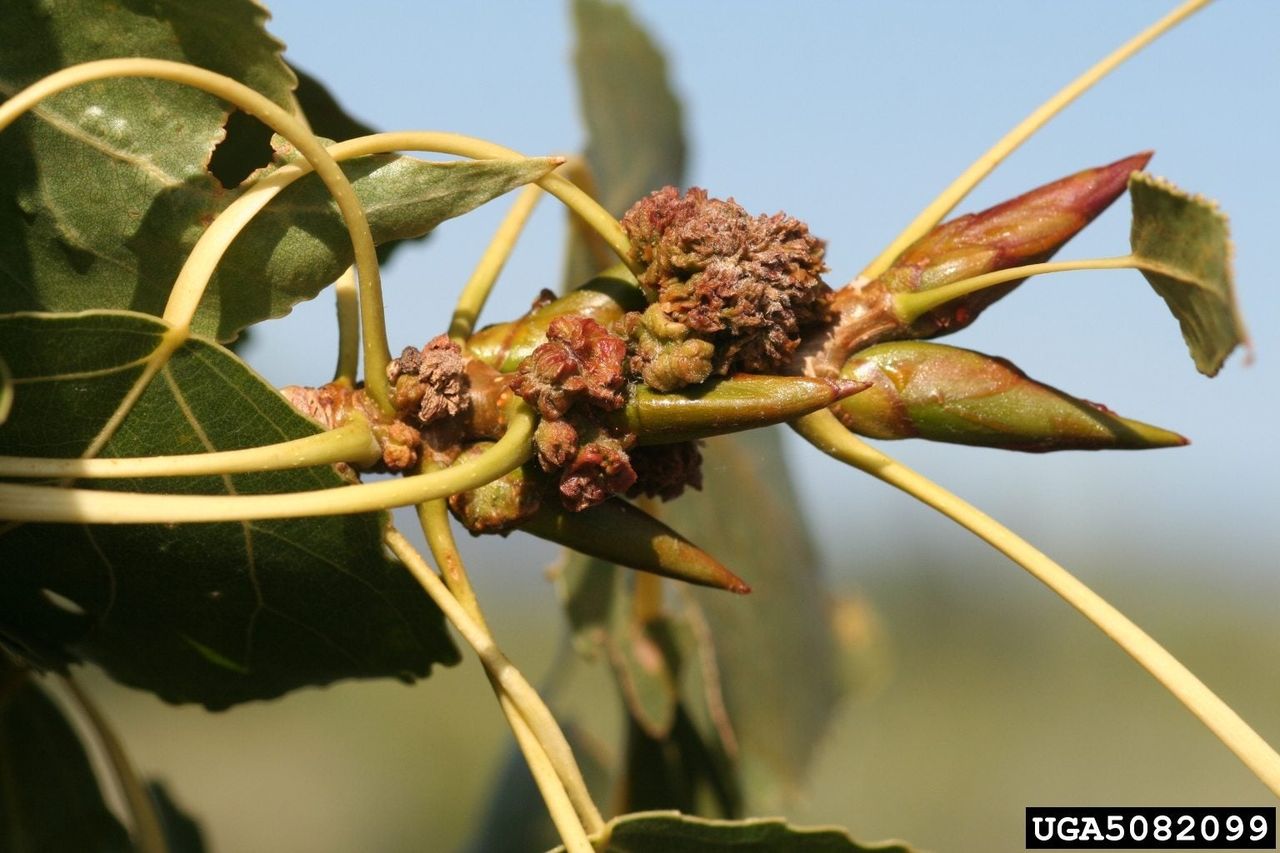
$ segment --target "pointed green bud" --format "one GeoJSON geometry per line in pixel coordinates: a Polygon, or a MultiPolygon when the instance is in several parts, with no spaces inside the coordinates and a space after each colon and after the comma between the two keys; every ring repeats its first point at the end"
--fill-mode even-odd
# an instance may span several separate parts
{"type": "Polygon", "coordinates": [[[869,389],[840,402],[835,411],[846,426],[860,435],[884,439],[920,438],[935,441],[1035,452],[1075,449],[1146,449],[1186,445],[1188,441],[1177,433],[1118,416],[1104,407],[1073,397],[1031,379],[1008,361],[953,347],[923,342],[899,342],[877,345],[861,352],[847,362],[842,375],[873,385],[869,389]]]}
{"type": "Polygon", "coordinates": [[[699,585],[723,589],[741,594],[750,592],[750,586],[709,555],[654,517],[625,501],[615,498],[580,512],[569,512],[549,501],[518,528],[534,535],[566,546],[587,555],[631,568],[699,585]]]}
{"type": "MultiPolygon", "coordinates": [[[[979,213],[968,214],[943,223],[909,247],[877,281],[890,293],[919,292],[1001,269],[1045,261],[1125,191],[1129,175],[1142,169],[1153,154],[1144,152],[1101,167],[1085,170],[1041,187],[979,213]]],[[[965,295],[917,319],[912,325],[912,337],[925,338],[954,332],[970,324],[985,308],[1013,290],[1020,280],[965,295]]]]}
{"type": "Polygon", "coordinates": [[[640,384],[631,386],[625,407],[602,417],[613,427],[636,435],[638,445],[651,445],[690,440],[781,423],[824,408],[865,388],[865,383],[843,379],[827,379],[799,376],[761,376],[740,374],[727,379],[710,381],[680,393],[660,393],[640,384]]]}
{"type": "Polygon", "coordinates": [[[620,265],[611,268],[575,290],[558,298],[547,292],[524,317],[516,321],[486,327],[475,333],[467,342],[468,353],[505,373],[513,372],[540,345],[546,342],[548,328],[555,319],[563,315],[576,315],[593,319],[603,327],[609,328],[629,311],[643,310],[647,303],[629,272],[620,265]]]}

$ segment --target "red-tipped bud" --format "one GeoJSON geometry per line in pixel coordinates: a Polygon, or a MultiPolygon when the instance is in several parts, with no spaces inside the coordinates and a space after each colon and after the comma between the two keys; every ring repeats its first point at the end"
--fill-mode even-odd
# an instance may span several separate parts
{"type": "Polygon", "coordinates": [[[921,438],[936,441],[1035,452],[1075,449],[1145,449],[1185,445],[1188,441],[1176,433],[1116,415],[1104,407],[1071,396],[1033,380],[1005,360],[962,349],[924,342],[895,342],[865,349],[846,363],[843,375],[873,384],[871,388],[840,402],[834,410],[847,427],[864,436],[884,439],[921,438]]]}
{"type": "MultiPolygon", "coordinates": [[[[1088,169],[1043,186],[984,211],[958,217],[939,226],[909,247],[877,281],[890,293],[918,292],[1001,269],[1049,260],[1054,253],[1125,191],[1129,175],[1142,169],[1153,154],[1144,152],[1101,167],[1088,169]]],[[[956,331],[968,325],[989,305],[1008,293],[1021,282],[1016,281],[963,296],[915,320],[911,337],[931,337],[956,331]]]]}

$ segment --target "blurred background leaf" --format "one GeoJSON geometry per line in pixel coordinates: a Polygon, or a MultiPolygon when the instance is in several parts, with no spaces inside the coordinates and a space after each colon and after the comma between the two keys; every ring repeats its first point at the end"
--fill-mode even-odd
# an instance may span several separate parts
{"type": "Polygon", "coordinates": [[[50,851],[91,851],[95,853],[129,853],[133,850],[127,831],[107,806],[87,753],[71,723],[29,671],[15,664],[0,650],[0,847],[8,853],[46,853],[50,851]]]}
{"type": "MultiPolygon", "coordinates": [[[[580,110],[587,132],[584,169],[574,176],[617,218],[634,203],[649,192],[667,185],[680,185],[687,159],[682,108],[672,86],[664,54],[624,4],[610,0],[573,0],[573,21],[577,38],[574,56],[580,110]]],[[[578,286],[615,261],[596,234],[581,227],[571,216],[565,287],[578,286]]]]}

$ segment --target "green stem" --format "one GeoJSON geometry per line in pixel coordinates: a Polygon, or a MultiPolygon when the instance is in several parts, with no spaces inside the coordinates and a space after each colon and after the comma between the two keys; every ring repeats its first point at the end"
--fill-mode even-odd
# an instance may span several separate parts
{"type": "Polygon", "coordinates": [[[119,738],[96,705],[71,677],[63,676],[62,681],[84,714],[95,734],[118,781],[131,817],[133,840],[139,853],[167,853],[168,847],[153,801],[142,783],[119,738]]]}
{"type": "Polygon", "coordinates": [[[1207,5],[1212,0],[1188,0],[1167,15],[1137,35],[1070,83],[1035,110],[978,159],[920,213],[878,257],[864,269],[859,278],[867,281],[875,279],[887,270],[906,248],[931,230],[980,182],[1004,159],[1058,113],[1121,64],[1189,16],[1207,5]]]}
{"type": "Polygon", "coordinates": [[[99,524],[128,523],[173,523],[272,519],[370,512],[418,503],[478,487],[515,469],[533,455],[531,441],[536,417],[523,401],[516,400],[509,411],[509,426],[504,436],[481,456],[445,470],[396,479],[317,491],[256,495],[185,495],[133,493],[0,483],[0,517],[7,520],[99,524]]]}
{"type": "Polygon", "coordinates": [[[354,387],[358,373],[360,350],[360,327],[357,286],[355,268],[350,266],[334,284],[339,337],[337,362],[334,381],[347,387],[354,387]]]}
{"type": "Polygon", "coordinates": [[[587,837],[587,832],[569,797],[546,751],[510,696],[504,692],[491,673],[486,670],[486,674],[498,700],[501,709],[510,727],[544,801],[553,824],[568,853],[594,853],[594,849],[587,837]]]}
{"type": "Polygon", "coordinates": [[[905,323],[910,323],[931,311],[959,298],[981,290],[1011,281],[1049,273],[1085,270],[1107,270],[1133,268],[1150,269],[1155,266],[1131,255],[1108,258],[1039,263],[1002,269],[943,285],[923,291],[893,295],[895,313],[905,323]]]}
{"type": "MultiPolygon", "coordinates": [[[[420,503],[417,508],[418,517],[431,554],[440,568],[442,577],[453,596],[484,631],[489,630],[450,528],[447,504],[443,498],[420,503]]],[[[437,469],[427,463],[420,468],[425,472],[437,469]]]]}
{"type": "Polygon", "coordinates": [[[395,528],[388,528],[384,535],[387,545],[407,567],[475,652],[498,686],[518,710],[555,768],[587,833],[594,834],[602,830],[604,823],[599,811],[591,800],[569,745],[553,716],[536,691],[500,650],[486,630],[471,617],[408,541],[395,528]]]}
{"type": "Polygon", "coordinates": [[[13,385],[12,376],[7,365],[4,360],[0,358],[0,424],[4,423],[11,409],[13,398],[13,385]]]}
{"type": "Polygon", "coordinates": [[[791,426],[818,449],[909,494],[974,533],[1035,577],[1075,608],[1133,658],[1189,710],[1275,794],[1280,797],[1280,755],[1232,710],[1171,654],[1105,600],[1064,569],[1000,523],[927,478],[874,449],[848,431],[831,412],[825,410],[794,421],[791,426]]]}
{"type": "MultiPolygon", "coordinates": [[[[312,171],[310,163],[304,161],[283,166],[248,187],[202,234],[177,276],[163,316],[172,326],[189,327],[218,262],[248,222],[280,192],[312,171]]],[[[521,158],[520,154],[496,145],[456,134],[420,131],[371,134],[330,146],[327,150],[335,161],[402,150],[447,153],[494,159],[521,158]]],[[[553,192],[619,252],[629,252],[629,246],[618,222],[588,196],[565,179],[553,174],[544,177],[537,183],[553,192]]],[[[354,375],[358,337],[354,330],[357,320],[344,298],[341,279],[338,288],[340,333],[339,379],[354,375]]]]}
{"type": "Polygon", "coordinates": [[[448,333],[450,338],[461,345],[474,330],[477,319],[501,271],[509,257],[521,233],[544,191],[535,184],[524,188],[503,220],[461,293],[455,307],[448,333]]]}
{"type": "Polygon", "coordinates": [[[39,458],[0,456],[0,477],[88,479],[211,475],[289,469],[344,462],[362,466],[374,464],[381,457],[381,451],[366,420],[356,414],[353,420],[338,428],[291,441],[239,450],[183,455],[123,458],[39,458]]]}
{"type": "Polygon", "coordinates": [[[384,321],[379,270],[373,238],[362,206],[346,176],[316,136],[296,117],[261,94],[231,78],[189,64],[147,58],[128,58],[95,61],[72,66],[45,77],[15,95],[0,106],[0,130],[45,98],[64,90],[95,80],[126,77],[142,77],[166,80],[198,88],[231,103],[262,121],[293,144],[312,166],[331,193],[345,220],[352,242],[359,277],[365,350],[366,388],[371,397],[389,414],[395,413],[389,399],[386,368],[390,360],[384,321]]]}
{"type": "MultiPolygon", "coordinates": [[[[557,768],[550,755],[492,671],[486,667],[486,675],[528,764],[559,833],[567,847],[573,838],[585,839],[586,832],[572,803],[592,801],[585,787],[570,797],[566,787],[575,779],[580,780],[582,775],[575,769],[557,768]]],[[[434,500],[418,505],[419,519],[433,557],[441,568],[441,575],[449,592],[482,632],[495,642],[480,607],[449,525],[448,511],[445,500],[434,500]]],[[[422,467],[430,471],[429,463],[422,467]]]]}

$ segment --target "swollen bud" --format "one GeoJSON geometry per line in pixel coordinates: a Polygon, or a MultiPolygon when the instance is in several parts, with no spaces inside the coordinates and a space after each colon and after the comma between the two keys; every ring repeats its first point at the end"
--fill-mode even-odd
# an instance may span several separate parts
{"type": "Polygon", "coordinates": [[[857,434],[880,439],[924,438],[928,440],[1033,452],[1064,450],[1145,449],[1186,445],[1188,440],[1176,433],[1121,417],[1101,406],[1073,397],[1031,379],[1008,361],[953,347],[923,342],[899,342],[876,345],[860,352],[845,364],[843,376],[871,384],[870,388],[840,402],[834,410],[844,424],[857,434]]]}
{"type": "Polygon", "coordinates": [[[475,333],[467,342],[467,352],[505,373],[514,372],[534,350],[546,341],[548,328],[558,316],[573,315],[590,318],[608,329],[629,311],[642,310],[646,304],[644,297],[624,267],[618,266],[610,269],[573,291],[557,299],[545,290],[546,298],[540,298],[531,311],[518,321],[489,326],[475,333]]]}
{"type": "Polygon", "coordinates": [[[612,499],[580,512],[568,512],[548,502],[521,525],[520,529],[588,555],[631,568],[699,585],[723,589],[742,594],[750,592],[750,586],[709,555],[654,517],[621,499],[612,499]]]}
{"type": "Polygon", "coordinates": [[[632,385],[624,408],[603,416],[612,427],[636,435],[639,445],[653,445],[702,438],[784,422],[824,408],[866,387],[865,383],[843,379],[829,379],[798,376],[761,376],[740,374],[728,379],[714,380],[681,393],[660,393],[642,385],[632,385]]]}
{"type": "MultiPolygon", "coordinates": [[[[532,465],[525,465],[475,489],[454,494],[448,498],[448,505],[455,518],[474,535],[490,533],[506,533],[527,519],[537,511],[547,490],[547,484],[532,465]]],[[[492,442],[479,442],[464,450],[452,464],[457,465],[475,458],[491,448],[492,442]]]]}
{"type": "MultiPolygon", "coordinates": [[[[1125,191],[1129,175],[1142,169],[1153,154],[1144,152],[1101,167],[1085,170],[1036,189],[984,211],[965,215],[941,224],[908,248],[876,282],[892,294],[920,292],[997,270],[1045,261],[1125,191]]],[[[913,321],[910,337],[925,338],[954,332],[970,324],[988,306],[1013,290],[1021,280],[964,295],[913,321]]]]}

